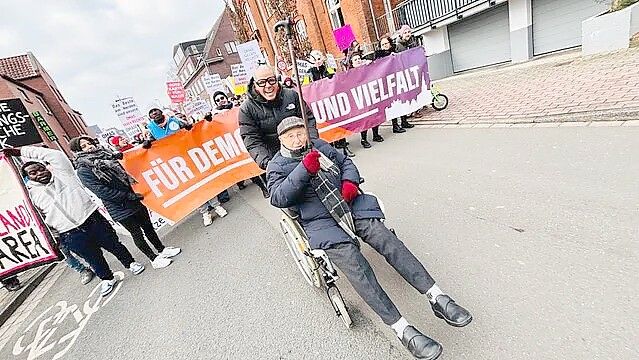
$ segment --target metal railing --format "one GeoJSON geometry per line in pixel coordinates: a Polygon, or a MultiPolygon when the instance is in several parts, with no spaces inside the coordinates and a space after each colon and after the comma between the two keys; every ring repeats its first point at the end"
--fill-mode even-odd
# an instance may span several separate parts
{"type": "Polygon", "coordinates": [[[482,4],[496,2],[493,0],[408,0],[401,3],[389,13],[384,14],[376,19],[379,34],[390,34],[396,31],[403,25],[408,25],[413,29],[425,26],[435,26],[440,23],[451,18],[461,18],[464,12],[482,4]],[[391,19],[392,24],[389,28],[389,18],[391,19]]]}

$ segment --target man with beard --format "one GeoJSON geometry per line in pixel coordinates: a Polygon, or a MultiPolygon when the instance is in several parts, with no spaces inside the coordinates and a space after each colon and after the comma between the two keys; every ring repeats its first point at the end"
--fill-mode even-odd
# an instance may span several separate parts
{"type": "Polygon", "coordinates": [[[280,143],[277,132],[277,126],[284,119],[291,116],[301,117],[303,110],[307,115],[311,137],[317,139],[319,136],[314,116],[307,104],[300,104],[297,92],[292,89],[285,88],[279,84],[273,68],[266,65],[261,65],[256,70],[254,75],[249,82],[247,98],[241,106],[239,116],[240,134],[248,151],[260,168],[265,169],[272,158],[280,149],[280,143]]]}

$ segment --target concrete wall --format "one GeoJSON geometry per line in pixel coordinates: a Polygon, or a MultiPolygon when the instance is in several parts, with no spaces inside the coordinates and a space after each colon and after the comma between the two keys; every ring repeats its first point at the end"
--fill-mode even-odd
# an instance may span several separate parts
{"type": "Polygon", "coordinates": [[[446,26],[436,28],[422,35],[423,45],[428,56],[428,63],[430,79],[432,80],[436,80],[453,75],[453,70],[448,33],[446,26]]]}
{"type": "Polygon", "coordinates": [[[532,17],[532,0],[511,0],[508,2],[509,10],[510,42],[511,46],[511,59],[513,63],[527,61],[533,57],[532,17]]]}

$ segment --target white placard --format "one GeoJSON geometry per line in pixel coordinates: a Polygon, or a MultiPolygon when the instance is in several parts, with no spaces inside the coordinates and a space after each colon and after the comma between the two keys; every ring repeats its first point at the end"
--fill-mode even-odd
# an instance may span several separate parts
{"type": "Polygon", "coordinates": [[[145,118],[140,111],[136,103],[132,97],[128,97],[116,99],[112,105],[116,115],[122,124],[128,136],[131,138],[140,132],[139,124],[145,122],[145,118]]]}
{"type": "Polygon", "coordinates": [[[337,69],[337,62],[335,58],[332,54],[328,53],[327,55],[326,53],[326,65],[328,68],[337,69]]]}
{"type": "Polygon", "coordinates": [[[237,51],[243,65],[244,65],[247,74],[250,78],[252,76],[255,70],[259,65],[259,63],[267,63],[260,49],[259,43],[255,40],[251,40],[251,41],[237,45],[237,51]]]}
{"type": "Polygon", "coordinates": [[[202,76],[202,78],[203,82],[208,94],[213,95],[216,91],[220,91],[224,92],[224,86],[222,82],[222,80],[219,74],[209,74],[202,76]]]}
{"type": "Polygon", "coordinates": [[[231,64],[231,69],[232,75],[235,81],[235,85],[241,85],[248,84],[249,80],[249,77],[245,68],[243,64],[233,64],[232,66],[231,64]]]}

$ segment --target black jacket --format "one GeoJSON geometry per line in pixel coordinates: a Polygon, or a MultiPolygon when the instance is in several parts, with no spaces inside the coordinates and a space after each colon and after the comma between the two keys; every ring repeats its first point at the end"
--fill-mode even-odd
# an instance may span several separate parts
{"type": "Polygon", "coordinates": [[[111,217],[118,222],[130,216],[143,209],[144,205],[140,202],[130,185],[126,185],[117,179],[113,179],[108,184],[97,178],[90,167],[86,166],[78,166],[77,171],[77,175],[84,186],[94,193],[97,197],[101,199],[111,217]]]}
{"type": "Polygon", "coordinates": [[[419,45],[416,38],[414,36],[410,36],[412,37],[407,41],[402,41],[398,39],[395,46],[395,50],[396,52],[400,52],[413,48],[417,47],[419,45]]]}
{"type": "MultiPolygon", "coordinates": [[[[249,82],[247,98],[240,108],[239,118],[240,134],[245,145],[250,154],[260,168],[266,169],[268,163],[280,149],[280,144],[277,132],[277,126],[284,119],[291,116],[302,117],[297,91],[280,86],[280,90],[275,99],[271,101],[267,101],[255,91],[253,79],[249,82]]],[[[311,138],[319,138],[315,119],[312,112],[308,106],[304,103],[304,110],[307,114],[311,138]]]]}
{"type": "Polygon", "coordinates": [[[329,79],[333,77],[333,74],[329,73],[326,66],[322,65],[318,67],[314,66],[310,68],[310,72],[312,77],[312,80],[315,81],[325,78],[329,78],[329,79]]]}

